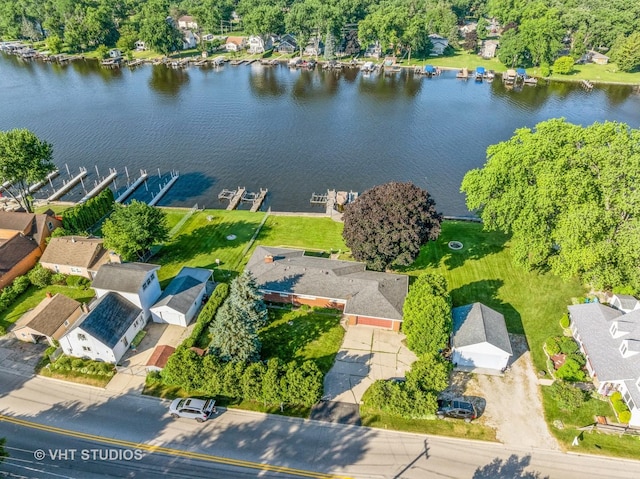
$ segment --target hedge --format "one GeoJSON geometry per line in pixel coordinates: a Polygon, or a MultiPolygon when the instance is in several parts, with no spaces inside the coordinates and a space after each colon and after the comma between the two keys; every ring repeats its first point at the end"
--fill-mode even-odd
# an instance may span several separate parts
{"type": "Polygon", "coordinates": [[[84,203],[75,206],[64,211],[62,221],[63,227],[67,234],[84,234],[88,230],[113,209],[114,201],[114,195],[110,188],[107,188],[98,195],[84,203]]]}
{"type": "Polygon", "coordinates": [[[189,348],[197,345],[201,335],[205,332],[214,318],[217,311],[227,297],[229,292],[229,285],[226,283],[219,283],[208,301],[202,309],[197,319],[191,334],[183,343],[185,347],[189,348]]]}
{"type": "Polygon", "coordinates": [[[26,291],[31,284],[27,276],[17,276],[10,285],[4,287],[0,293],[0,312],[4,311],[10,307],[19,295],[26,291]]]}

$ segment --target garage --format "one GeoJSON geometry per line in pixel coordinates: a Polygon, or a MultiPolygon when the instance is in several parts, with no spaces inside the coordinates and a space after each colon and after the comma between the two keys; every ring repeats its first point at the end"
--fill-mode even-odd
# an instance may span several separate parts
{"type": "Polygon", "coordinates": [[[393,329],[394,321],[389,319],[385,319],[369,317],[361,316],[349,316],[350,319],[349,324],[354,325],[363,325],[380,327],[388,329],[393,329]]]}

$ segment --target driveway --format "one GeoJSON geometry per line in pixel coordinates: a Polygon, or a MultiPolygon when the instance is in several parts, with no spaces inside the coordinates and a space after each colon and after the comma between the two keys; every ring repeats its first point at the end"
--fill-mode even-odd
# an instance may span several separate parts
{"type": "Polygon", "coordinates": [[[475,403],[480,415],[478,421],[496,430],[497,439],[507,446],[523,448],[559,449],[557,442],[550,433],[544,418],[544,414],[539,386],[525,336],[509,334],[514,355],[509,370],[503,375],[473,374],[462,372],[454,372],[452,376],[452,385],[447,392],[453,395],[463,395],[475,403]]]}
{"type": "Polygon", "coordinates": [[[415,355],[401,343],[405,336],[396,332],[368,326],[349,326],[345,334],[343,342],[332,368],[325,377],[324,384],[324,393],[327,400],[350,404],[359,405],[365,391],[375,380],[402,377],[416,359],[415,355]]]}
{"type": "Polygon", "coordinates": [[[3,336],[0,336],[0,369],[26,377],[30,377],[34,375],[35,368],[49,344],[45,341],[36,344],[24,342],[17,339],[11,332],[3,336]]]}

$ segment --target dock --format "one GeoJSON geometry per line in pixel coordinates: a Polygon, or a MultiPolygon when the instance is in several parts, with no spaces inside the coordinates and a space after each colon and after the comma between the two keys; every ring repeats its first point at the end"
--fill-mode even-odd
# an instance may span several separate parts
{"type": "Polygon", "coordinates": [[[140,170],[140,177],[136,180],[120,195],[116,198],[115,203],[121,203],[137,189],[148,177],[146,170],[140,170]]]}
{"type": "Polygon", "coordinates": [[[583,79],[582,81],[581,79],[581,85],[585,90],[590,91],[593,89],[594,85],[592,82],[583,79]]]}
{"type": "Polygon", "coordinates": [[[160,190],[152,199],[148,204],[150,206],[155,206],[179,178],[179,171],[171,171],[171,177],[168,182],[163,185],[160,190]]]}
{"type": "Polygon", "coordinates": [[[57,200],[63,196],[81,181],[87,174],[86,168],[80,167],[80,173],[70,180],[66,182],[63,182],[63,186],[57,191],[55,191],[52,195],[47,198],[47,201],[53,201],[57,200]]]}
{"type": "Polygon", "coordinates": [[[127,66],[131,67],[135,67],[144,63],[144,60],[142,59],[136,59],[127,62],[127,66]]]}
{"type": "Polygon", "coordinates": [[[235,190],[231,190],[225,189],[218,195],[218,199],[221,200],[228,199],[230,202],[226,209],[228,211],[236,209],[245,194],[246,188],[244,187],[239,187],[235,190]]]}
{"type": "Polygon", "coordinates": [[[88,193],[79,201],[79,205],[83,203],[97,195],[103,190],[112,182],[114,181],[118,174],[116,170],[110,168],[109,171],[110,171],[109,175],[102,180],[88,193]]]}
{"type": "Polygon", "coordinates": [[[320,194],[312,193],[310,201],[313,204],[318,204],[325,205],[325,211],[327,216],[333,216],[335,211],[342,211],[341,208],[345,205],[351,203],[357,199],[359,195],[359,192],[349,191],[337,191],[334,189],[330,189],[324,194],[320,194]],[[337,206],[341,209],[335,207],[337,206]]]}
{"type": "Polygon", "coordinates": [[[242,201],[247,202],[251,202],[252,204],[251,209],[250,207],[250,212],[257,212],[260,208],[269,190],[265,188],[260,188],[259,193],[246,193],[242,195],[242,201]]]}
{"type": "MultiPolygon", "coordinates": [[[[35,192],[42,188],[47,182],[49,182],[60,174],[58,169],[55,169],[55,170],[48,174],[45,179],[37,183],[31,185],[28,189],[28,194],[34,193],[35,192]]],[[[18,195],[18,199],[22,198],[22,195],[18,195]]]]}

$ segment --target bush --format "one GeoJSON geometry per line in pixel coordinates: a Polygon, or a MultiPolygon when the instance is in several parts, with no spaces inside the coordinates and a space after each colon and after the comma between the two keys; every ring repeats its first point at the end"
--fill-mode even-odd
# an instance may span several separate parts
{"type": "Polygon", "coordinates": [[[17,298],[21,294],[26,291],[30,284],[30,282],[27,276],[19,276],[14,279],[11,285],[7,286],[0,291],[0,312],[8,309],[17,298]]]}
{"type": "Polygon", "coordinates": [[[631,418],[631,412],[628,410],[621,412],[618,415],[618,419],[620,423],[628,424],[631,418]]]}
{"type": "Polygon", "coordinates": [[[561,327],[565,329],[569,327],[570,323],[569,317],[568,314],[565,314],[561,317],[560,322],[561,327]]]}
{"type": "Polygon", "coordinates": [[[66,275],[62,273],[56,273],[52,275],[51,280],[51,284],[59,285],[66,284],[66,275]]]}
{"type": "Polygon", "coordinates": [[[560,350],[563,354],[570,355],[575,353],[579,350],[579,346],[572,338],[568,337],[562,337],[557,339],[560,350]]]}
{"type": "Polygon", "coordinates": [[[218,309],[228,295],[229,291],[229,285],[225,283],[219,283],[208,301],[202,309],[197,319],[191,334],[183,343],[184,346],[188,348],[192,347],[198,344],[202,335],[207,329],[213,320],[218,309]]]}
{"type": "Polygon", "coordinates": [[[545,348],[548,354],[551,356],[555,355],[560,353],[560,347],[556,338],[552,337],[547,339],[545,343],[545,348]]]}
{"type": "Polygon", "coordinates": [[[558,379],[562,379],[573,382],[579,381],[583,381],[586,377],[581,365],[574,359],[570,357],[567,357],[564,363],[561,367],[556,370],[555,374],[558,379]]]}
{"type": "Polygon", "coordinates": [[[557,59],[554,63],[553,68],[554,73],[563,75],[570,74],[573,70],[574,64],[575,62],[573,58],[569,56],[562,56],[557,59]]]}
{"type": "Polygon", "coordinates": [[[29,281],[37,287],[40,288],[44,288],[50,285],[52,281],[53,274],[51,270],[44,268],[39,262],[34,268],[29,271],[28,276],[29,281]]]}
{"type": "Polygon", "coordinates": [[[583,391],[563,381],[555,381],[549,388],[552,397],[557,403],[560,408],[565,411],[572,412],[584,404],[585,400],[585,395],[583,391]]]}
{"type": "Polygon", "coordinates": [[[70,234],[83,234],[113,209],[114,201],[114,195],[110,188],[107,188],[98,195],[84,203],[80,204],[68,209],[63,212],[63,228],[70,234]]]}
{"type": "Polygon", "coordinates": [[[554,373],[555,369],[555,365],[553,361],[551,359],[547,359],[546,365],[548,373],[554,373]]]}
{"type": "Polygon", "coordinates": [[[540,72],[541,76],[545,78],[549,77],[551,72],[550,68],[548,64],[541,64],[540,67],[540,72]]]}
{"type": "Polygon", "coordinates": [[[67,286],[81,288],[86,289],[90,283],[90,281],[86,278],[81,276],[73,275],[68,275],[65,280],[67,285],[67,286]]]}

